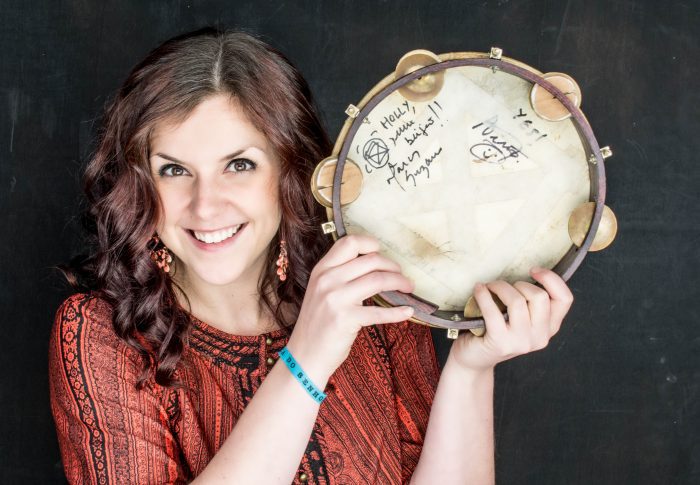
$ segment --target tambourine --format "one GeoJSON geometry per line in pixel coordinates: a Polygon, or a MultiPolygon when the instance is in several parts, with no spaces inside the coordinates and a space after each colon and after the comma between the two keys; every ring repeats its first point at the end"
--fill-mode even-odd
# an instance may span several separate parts
{"type": "Polygon", "coordinates": [[[437,55],[425,50],[412,51],[401,58],[394,72],[382,80],[356,105],[349,105],[346,119],[331,156],[320,162],[313,175],[311,188],[317,201],[326,207],[329,220],[322,230],[338,239],[348,234],[369,234],[379,239],[382,253],[398,263],[415,285],[414,295],[388,291],[374,296],[376,303],[386,306],[410,305],[415,308],[414,322],[448,329],[448,336],[455,339],[460,328],[483,333],[484,322],[472,295],[476,282],[502,279],[511,282],[530,279],[528,270],[534,266],[550,268],[568,281],[587,253],[607,247],[617,234],[615,214],[604,205],[606,192],[604,159],[613,154],[608,147],[600,147],[580,107],[582,90],[570,76],[562,73],[544,73],[515,60],[503,57],[500,49],[492,48],[490,53],[463,52],[437,55]]]}

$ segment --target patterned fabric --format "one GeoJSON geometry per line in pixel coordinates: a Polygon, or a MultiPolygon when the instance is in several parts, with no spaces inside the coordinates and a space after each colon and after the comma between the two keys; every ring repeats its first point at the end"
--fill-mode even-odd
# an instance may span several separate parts
{"type": "MultiPolygon", "coordinates": [[[[199,474],[224,442],[268,372],[267,357],[275,358],[288,341],[284,329],[257,336],[233,336],[194,319],[188,345],[176,374],[183,386],[171,390],[154,384],[138,392],[134,387],[141,366],[138,354],[115,335],[111,323],[111,309],[102,299],[79,293],[67,299],[57,313],[50,344],[50,370],[51,404],[66,475],[70,483],[185,483],[199,474]]],[[[349,485],[374,483],[393,484],[408,482],[418,460],[439,375],[437,360],[428,328],[407,322],[366,327],[359,334],[346,361],[334,372],[325,390],[328,395],[321,408],[294,482],[299,484],[302,472],[308,477],[308,483],[349,485]]]]}

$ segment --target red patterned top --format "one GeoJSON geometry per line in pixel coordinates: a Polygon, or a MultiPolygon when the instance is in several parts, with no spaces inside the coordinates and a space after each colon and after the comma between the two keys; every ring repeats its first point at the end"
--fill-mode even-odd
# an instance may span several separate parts
{"type": "MultiPolygon", "coordinates": [[[[176,373],[183,386],[173,390],[154,385],[137,392],[134,385],[140,372],[140,356],[113,333],[110,308],[104,300],[82,293],[68,298],[58,310],[50,344],[50,370],[51,404],[66,475],[70,483],[184,483],[196,477],[219,449],[269,370],[268,357],[276,358],[288,339],[283,329],[257,336],[233,336],[194,319],[189,340],[176,373]]],[[[406,322],[362,328],[346,360],[329,379],[324,400],[294,482],[301,483],[303,472],[310,483],[347,485],[372,483],[391,484],[407,482],[418,461],[440,371],[428,327],[406,322]]]]}

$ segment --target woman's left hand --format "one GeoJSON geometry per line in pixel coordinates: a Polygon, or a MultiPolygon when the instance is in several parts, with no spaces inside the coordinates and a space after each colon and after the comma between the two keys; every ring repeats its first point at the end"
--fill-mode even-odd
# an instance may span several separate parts
{"type": "Polygon", "coordinates": [[[573,302],[573,295],[566,284],[559,275],[549,270],[534,267],[530,275],[544,287],[542,288],[520,280],[512,285],[503,281],[496,281],[475,287],[474,296],[485,320],[486,332],[483,337],[476,337],[470,332],[464,332],[453,344],[448,358],[464,370],[481,371],[492,368],[499,362],[546,347],[551,337],[557,333],[565,316],[573,302]],[[497,296],[507,307],[508,319],[507,323],[492,297],[491,292],[497,296]]]}

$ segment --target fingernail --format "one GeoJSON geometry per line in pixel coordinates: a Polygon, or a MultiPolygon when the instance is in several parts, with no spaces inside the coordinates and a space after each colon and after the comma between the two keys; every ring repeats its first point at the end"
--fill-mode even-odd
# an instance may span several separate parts
{"type": "Polygon", "coordinates": [[[530,269],[530,273],[534,275],[537,274],[538,274],[544,271],[544,268],[538,267],[539,266],[535,266],[530,269]]]}
{"type": "Polygon", "coordinates": [[[475,286],[475,289],[479,291],[479,290],[483,290],[485,287],[482,283],[478,282],[475,286]]]}
{"type": "Polygon", "coordinates": [[[414,308],[409,306],[408,307],[404,307],[403,311],[406,316],[407,317],[411,317],[414,313],[414,308]]]}

